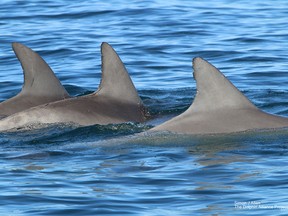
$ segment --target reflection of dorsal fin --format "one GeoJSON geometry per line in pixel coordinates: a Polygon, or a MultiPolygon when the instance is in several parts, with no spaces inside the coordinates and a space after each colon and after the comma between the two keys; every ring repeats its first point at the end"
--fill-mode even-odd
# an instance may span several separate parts
{"type": "Polygon", "coordinates": [[[46,62],[42,59],[39,55],[29,48],[19,43],[13,43],[12,46],[15,53],[20,62],[23,69],[24,77],[24,84],[22,89],[21,94],[28,95],[34,95],[54,98],[59,100],[65,98],[69,97],[67,92],[46,62]]]}
{"type": "Polygon", "coordinates": [[[143,104],[129,75],[124,65],[118,55],[108,43],[102,43],[101,47],[102,59],[102,79],[98,91],[96,91],[95,95],[105,96],[119,100],[127,103],[138,104],[143,104]]]}
{"type": "Polygon", "coordinates": [[[257,109],[228,79],[216,68],[212,65],[206,61],[198,57],[193,59],[194,77],[197,83],[197,93],[192,105],[189,109],[190,110],[202,112],[221,109],[231,108],[235,109],[248,108],[257,109]]]}

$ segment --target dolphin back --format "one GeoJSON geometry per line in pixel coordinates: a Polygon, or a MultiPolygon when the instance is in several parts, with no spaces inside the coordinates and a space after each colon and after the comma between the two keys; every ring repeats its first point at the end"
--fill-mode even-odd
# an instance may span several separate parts
{"type": "Polygon", "coordinates": [[[24,78],[24,83],[21,92],[17,95],[1,103],[0,104],[0,116],[5,117],[32,107],[47,103],[64,99],[70,97],[69,95],[47,63],[35,52],[31,49],[19,43],[12,43],[12,47],[17,57],[21,64],[23,70],[24,78]]]}
{"type": "Polygon", "coordinates": [[[279,128],[288,127],[288,118],[277,116],[263,112],[259,109],[234,86],[218,69],[208,62],[201,58],[198,57],[193,59],[194,77],[197,84],[197,93],[191,106],[182,114],[152,129],[153,130],[158,131],[165,130],[178,133],[197,134],[231,133],[249,130],[279,128]]]}

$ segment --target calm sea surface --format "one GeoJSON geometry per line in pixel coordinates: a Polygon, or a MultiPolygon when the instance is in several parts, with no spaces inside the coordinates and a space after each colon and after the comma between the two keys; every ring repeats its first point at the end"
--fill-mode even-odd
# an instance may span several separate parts
{"type": "Polygon", "coordinates": [[[271,113],[288,116],[288,21],[288,0],[265,1],[227,0],[208,1],[152,0],[122,2],[114,0],[101,1],[91,0],[78,1],[58,0],[2,0],[0,4],[0,102],[19,93],[23,82],[22,70],[11,48],[11,42],[21,42],[38,52],[53,69],[63,84],[72,95],[82,95],[95,91],[99,85],[101,74],[100,44],[104,41],[110,43],[119,54],[127,68],[144,103],[156,119],[146,124],[128,124],[76,128],[59,125],[53,125],[47,128],[27,131],[0,133],[0,215],[16,216],[27,215],[161,215],[288,215],[288,210],[288,130],[242,133],[223,136],[182,136],[165,133],[152,136],[148,134],[134,136],[162,122],[185,111],[193,100],[197,87],[192,76],[192,57],[202,56],[220,69],[236,86],[260,108],[271,113]]]}

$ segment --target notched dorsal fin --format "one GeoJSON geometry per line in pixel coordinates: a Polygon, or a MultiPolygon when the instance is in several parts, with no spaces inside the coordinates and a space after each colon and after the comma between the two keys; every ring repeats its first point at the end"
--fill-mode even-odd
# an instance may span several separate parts
{"type": "Polygon", "coordinates": [[[20,62],[23,69],[24,77],[24,83],[22,89],[21,94],[47,97],[63,99],[69,97],[69,95],[47,63],[35,52],[31,49],[27,47],[22,44],[13,42],[12,47],[17,57],[20,62]]]}
{"type": "Polygon", "coordinates": [[[237,108],[241,109],[246,108],[253,109],[257,109],[228,79],[216,68],[216,67],[199,57],[193,59],[194,78],[197,84],[197,93],[192,105],[191,104],[190,110],[198,111],[213,110],[229,108],[237,108]]]}
{"type": "Polygon", "coordinates": [[[102,77],[100,85],[98,91],[96,91],[95,95],[100,95],[105,96],[133,104],[143,104],[128,73],[123,63],[113,48],[109,44],[104,42],[101,46],[102,62],[102,77]]]}

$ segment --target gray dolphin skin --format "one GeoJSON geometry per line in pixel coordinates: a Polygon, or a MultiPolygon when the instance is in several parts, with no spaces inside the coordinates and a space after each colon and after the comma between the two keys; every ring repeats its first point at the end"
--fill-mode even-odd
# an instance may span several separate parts
{"type": "Polygon", "coordinates": [[[100,85],[97,91],[89,95],[66,99],[31,108],[7,117],[0,121],[0,130],[7,130],[26,126],[31,124],[52,123],[71,123],[85,126],[97,124],[103,125],[112,123],[135,122],[143,122],[146,118],[145,108],[123,63],[117,54],[110,45],[106,43],[102,43],[101,47],[102,59],[102,77],[100,85]]]}
{"type": "Polygon", "coordinates": [[[0,104],[0,115],[2,118],[32,107],[43,104],[64,99],[70,97],[67,92],[46,62],[35,52],[29,48],[19,43],[12,43],[12,47],[17,57],[21,64],[23,70],[24,76],[24,83],[21,92],[17,95],[1,103],[0,104]]]}
{"type": "Polygon", "coordinates": [[[196,96],[191,106],[182,114],[152,129],[152,131],[168,131],[177,133],[192,134],[206,134],[229,133],[260,129],[270,129],[288,127],[288,118],[278,116],[266,113],[260,110],[255,106],[215,67],[201,58],[198,57],[193,59],[194,77],[197,84],[197,91],[196,96]]]}

